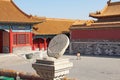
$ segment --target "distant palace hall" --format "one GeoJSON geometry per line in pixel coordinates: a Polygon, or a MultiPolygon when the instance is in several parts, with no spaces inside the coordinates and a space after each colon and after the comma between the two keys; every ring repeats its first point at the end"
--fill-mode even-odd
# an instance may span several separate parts
{"type": "Polygon", "coordinates": [[[72,53],[81,52],[82,54],[86,54],[90,55],[88,54],[103,55],[120,55],[120,34],[119,36],[120,30],[120,2],[110,2],[111,0],[107,2],[107,4],[104,9],[100,11],[96,11],[96,13],[90,13],[90,17],[97,18],[97,21],[86,21],[86,22],[81,24],[81,22],[77,21],[78,22],[74,23],[70,29],[70,36],[71,40],[70,47],[70,52],[72,53]]]}

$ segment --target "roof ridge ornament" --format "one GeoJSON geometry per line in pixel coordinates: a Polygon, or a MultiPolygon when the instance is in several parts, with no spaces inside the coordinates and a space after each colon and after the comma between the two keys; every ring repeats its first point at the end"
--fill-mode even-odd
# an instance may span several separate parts
{"type": "Polygon", "coordinates": [[[111,2],[111,0],[107,1],[107,4],[110,4],[111,2]]]}

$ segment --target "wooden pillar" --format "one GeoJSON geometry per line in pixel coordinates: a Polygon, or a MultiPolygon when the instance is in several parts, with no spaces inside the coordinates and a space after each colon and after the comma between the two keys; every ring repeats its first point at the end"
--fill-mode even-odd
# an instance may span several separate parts
{"type": "Polygon", "coordinates": [[[44,38],[44,50],[48,49],[47,48],[47,40],[48,39],[44,38]]]}
{"type": "Polygon", "coordinates": [[[30,41],[30,44],[32,48],[32,50],[35,50],[35,47],[33,43],[33,36],[34,36],[32,32],[30,32],[30,39],[29,37],[30,41]]]}
{"type": "Polygon", "coordinates": [[[35,46],[33,41],[33,45],[30,46],[32,46],[32,50],[35,50],[35,46]]]}
{"type": "Polygon", "coordinates": [[[41,46],[42,42],[40,37],[38,40],[39,50],[43,49],[42,48],[42,44],[41,46]]]}
{"type": "Polygon", "coordinates": [[[9,53],[12,53],[13,51],[13,46],[12,48],[13,44],[13,36],[12,29],[10,29],[9,32],[9,53]]]}

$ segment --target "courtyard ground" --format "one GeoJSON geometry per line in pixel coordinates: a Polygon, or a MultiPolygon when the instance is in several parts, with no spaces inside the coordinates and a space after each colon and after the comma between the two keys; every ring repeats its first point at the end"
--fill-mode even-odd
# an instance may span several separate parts
{"type": "MultiPolygon", "coordinates": [[[[70,61],[73,62],[74,66],[73,67],[70,71],[70,74],[68,75],[67,76],[71,78],[74,78],[78,80],[120,80],[120,58],[113,58],[99,57],[85,56],[81,56],[81,59],[79,60],[76,59],[77,57],[73,55],[71,56],[65,56],[67,55],[63,56],[66,57],[70,58],[70,61]]],[[[18,71],[35,73],[35,72],[32,67],[31,64],[36,60],[30,59],[32,60],[27,60],[24,58],[20,56],[16,55],[1,55],[0,53],[0,68],[9,69],[10,69],[18,71]]]]}

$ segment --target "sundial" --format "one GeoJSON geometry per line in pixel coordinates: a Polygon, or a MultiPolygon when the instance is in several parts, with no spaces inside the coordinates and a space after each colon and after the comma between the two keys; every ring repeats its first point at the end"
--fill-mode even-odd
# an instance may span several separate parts
{"type": "Polygon", "coordinates": [[[41,78],[45,80],[62,80],[65,76],[65,75],[69,73],[69,69],[74,65],[70,62],[69,63],[69,59],[64,57],[62,57],[62,56],[67,48],[69,44],[69,38],[64,34],[60,34],[56,36],[50,41],[47,52],[47,56],[49,57],[41,59],[37,59],[35,63],[31,65],[33,66],[32,67],[36,70],[36,72],[40,77],[41,78]]]}
{"type": "Polygon", "coordinates": [[[50,41],[48,48],[47,54],[49,57],[53,57],[58,59],[59,58],[63,55],[69,44],[69,38],[64,34],[60,34],[56,36],[50,41]]]}

